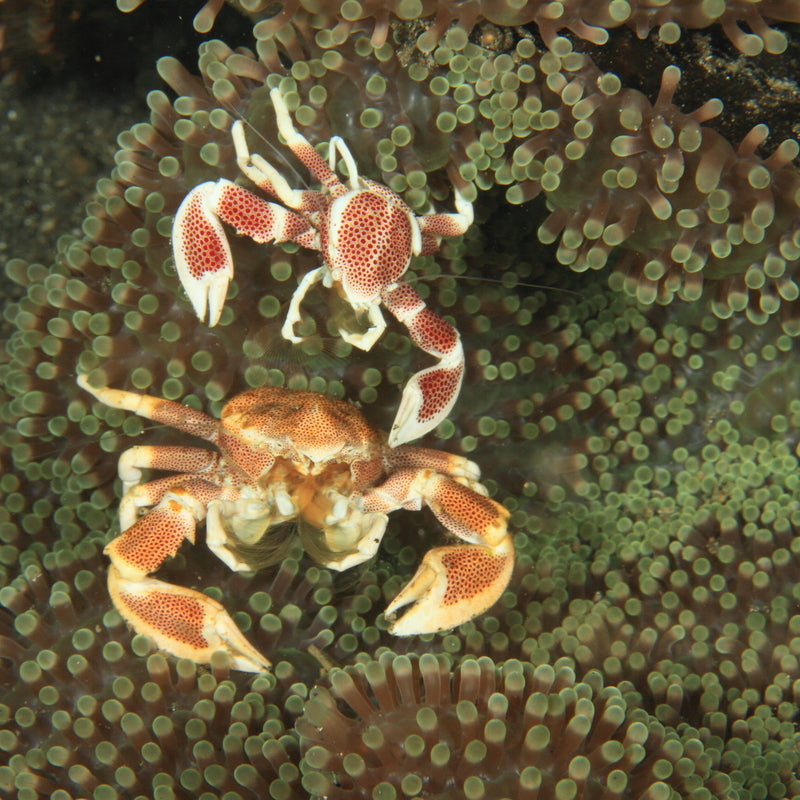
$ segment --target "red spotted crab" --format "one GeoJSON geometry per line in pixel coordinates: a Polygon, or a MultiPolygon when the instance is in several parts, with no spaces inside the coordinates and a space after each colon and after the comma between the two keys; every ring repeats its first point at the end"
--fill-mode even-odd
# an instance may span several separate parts
{"type": "Polygon", "coordinates": [[[392,447],[422,436],[447,417],[459,393],[464,370],[464,356],[459,333],[429,308],[404,277],[414,256],[437,252],[442,238],[463,234],[474,220],[472,206],[454,186],[456,213],[415,214],[399,195],[380,183],[360,177],[352,154],[342,139],[334,136],[329,143],[330,167],[303,135],[296,130],[279,89],[270,92],[281,137],[321,187],[317,190],[292,189],[284,177],[260,155],[249,153],[241,121],[234,122],[232,135],[240,171],[273,200],[267,200],[226,179],[200,184],[191,190],[174,216],[173,247],[178,274],[199,318],[214,326],[220,318],[234,264],[223,223],[259,243],[290,241],[321,253],[322,265],[303,276],[291,301],[282,333],[287,340],[299,342],[294,328],[301,318],[300,306],[308,290],[317,282],[338,292],[357,312],[366,314],[369,328],[358,333],[339,328],[343,339],[360,348],[369,351],[386,327],[381,305],[406,326],[413,342],[438,360],[436,364],[415,374],[406,385],[388,441],[392,447]],[[334,171],[337,153],[347,166],[348,180],[344,184],[334,171]]]}

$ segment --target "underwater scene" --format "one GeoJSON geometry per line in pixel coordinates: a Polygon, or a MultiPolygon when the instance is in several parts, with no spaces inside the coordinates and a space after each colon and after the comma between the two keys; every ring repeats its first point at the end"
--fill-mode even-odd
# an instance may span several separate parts
{"type": "Polygon", "coordinates": [[[0,794],[21,800],[213,799],[528,800],[767,800],[800,797],[800,0],[460,0],[118,0],[0,1],[0,169],[5,171],[0,231],[3,301],[0,398],[0,794]]]}

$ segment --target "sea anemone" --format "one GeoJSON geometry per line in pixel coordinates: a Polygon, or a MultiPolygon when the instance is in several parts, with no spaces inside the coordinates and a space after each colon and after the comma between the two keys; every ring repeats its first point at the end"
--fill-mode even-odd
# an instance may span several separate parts
{"type": "Polygon", "coordinates": [[[398,656],[386,650],[377,658],[329,674],[330,688],[317,686],[296,724],[303,753],[303,785],[315,798],[445,796],[478,800],[485,797],[641,797],[729,797],[730,780],[712,767],[719,754],[706,750],[696,731],[684,725],[677,729],[666,728],[645,713],[628,705],[625,695],[617,686],[605,686],[601,672],[592,671],[579,683],[569,666],[532,665],[510,660],[499,666],[487,657],[463,662],[451,672],[445,658],[398,656]]]}

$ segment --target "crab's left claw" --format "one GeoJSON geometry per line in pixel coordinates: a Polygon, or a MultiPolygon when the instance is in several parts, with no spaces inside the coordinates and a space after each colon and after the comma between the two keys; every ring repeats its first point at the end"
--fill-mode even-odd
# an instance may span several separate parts
{"type": "Polygon", "coordinates": [[[207,313],[209,326],[216,325],[221,315],[229,283],[233,275],[233,261],[227,238],[214,208],[214,200],[218,186],[213,182],[205,182],[193,188],[184,199],[174,217],[172,233],[172,243],[177,273],[199,319],[205,321],[207,313]]]}
{"type": "Polygon", "coordinates": [[[447,417],[458,397],[464,375],[464,354],[459,334],[452,326],[428,308],[414,289],[407,284],[401,284],[384,293],[383,300],[389,311],[406,326],[413,341],[423,350],[439,359],[438,363],[413,375],[404,390],[396,417],[389,435],[388,442],[391,448],[420,437],[431,430],[447,417]]]}
{"type": "Polygon", "coordinates": [[[429,469],[401,468],[392,473],[385,483],[366,492],[363,497],[364,510],[388,512],[399,507],[414,509],[425,503],[448,530],[467,543],[460,545],[434,548],[425,555],[415,575],[387,607],[385,614],[392,621],[397,610],[411,603],[416,604],[400,618],[392,622],[389,632],[396,635],[417,635],[451,629],[485,612],[498,600],[509,583],[514,563],[513,541],[507,527],[509,512],[502,506],[460,481],[429,469]]]}

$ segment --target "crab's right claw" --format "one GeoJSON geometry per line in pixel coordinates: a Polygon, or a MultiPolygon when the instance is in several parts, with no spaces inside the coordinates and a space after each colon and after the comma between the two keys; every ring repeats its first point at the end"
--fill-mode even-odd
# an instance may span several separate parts
{"type": "Polygon", "coordinates": [[[147,577],[131,580],[124,578],[112,564],[109,569],[108,584],[111,597],[119,613],[138,633],[149,636],[158,647],[177,657],[190,659],[196,663],[209,663],[214,652],[220,650],[228,654],[233,668],[249,672],[262,672],[270,667],[270,662],[249,643],[220,603],[202,593],[147,577]]]}
{"type": "Polygon", "coordinates": [[[390,625],[389,632],[397,636],[418,635],[448,630],[472,619],[488,610],[501,596],[510,580],[514,561],[511,537],[507,536],[499,546],[494,548],[480,545],[464,545],[434,548],[426,553],[415,575],[387,607],[385,614],[391,621],[399,608],[416,601],[413,607],[390,625]]]}
{"type": "Polygon", "coordinates": [[[221,223],[214,209],[221,186],[212,182],[205,182],[193,188],[182,202],[174,217],[172,232],[172,244],[177,273],[199,319],[204,320],[207,314],[209,326],[213,327],[219,320],[224,304],[229,283],[233,275],[233,261],[229,245],[221,223]]]}

